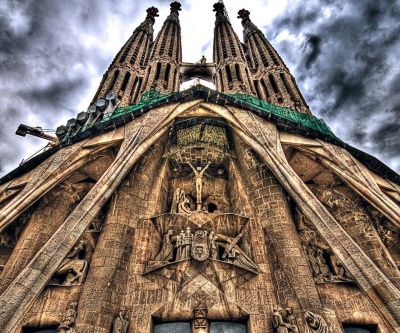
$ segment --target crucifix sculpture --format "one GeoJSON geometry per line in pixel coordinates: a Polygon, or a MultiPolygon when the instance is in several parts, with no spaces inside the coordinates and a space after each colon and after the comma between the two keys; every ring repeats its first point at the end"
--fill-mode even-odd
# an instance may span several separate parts
{"type": "Polygon", "coordinates": [[[193,171],[195,176],[196,194],[196,210],[201,211],[202,209],[202,180],[204,172],[207,170],[211,163],[210,160],[203,170],[199,167],[195,168],[189,161],[188,164],[191,168],[193,171]]]}

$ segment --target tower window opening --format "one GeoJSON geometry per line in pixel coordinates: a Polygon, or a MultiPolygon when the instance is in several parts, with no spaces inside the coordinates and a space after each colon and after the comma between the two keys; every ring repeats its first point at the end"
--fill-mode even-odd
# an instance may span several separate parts
{"type": "Polygon", "coordinates": [[[241,75],[240,68],[239,64],[235,64],[235,68],[237,79],[241,82],[243,82],[242,76],[241,75]]]}
{"type": "Polygon", "coordinates": [[[130,93],[130,94],[131,99],[137,86],[138,78],[138,76],[136,76],[134,80],[134,84],[133,82],[130,93]]]}
{"type": "Polygon", "coordinates": [[[254,80],[253,82],[255,87],[258,98],[262,98],[262,96],[259,85],[259,81],[258,80],[254,80]]]}
{"type": "Polygon", "coordinates": [[[164,76],[164,82],[165,80],[168,85],[169,77],[170,73],[171,65],[168,63],[166,67],[166,68],[164,76]]]}
{"type": "Polygon", "coordinates": [[[121,86],[121,90],[124,91],[125,91],[126,88],[128,84],[131,74],[128,71],[125,75],[123,82],[121,86]]]}
{"type": "Polygon", "coordinates": [[[272,87],[275,94],[278,94],[279,92],[279,90],[277,84],[273,75],[271,74],[269,74],[268,77],[272,87]]]}
{"type": "Polygon", "coordinates": [[[138,80],[137,87],[134,97],[132,100],[132,102],[136,102],[138,99],[142,83],[142,79],[141,76],[138,80]]]}
{"type": "Polygon", "coordinates": [[[256,56],[255,49],[257,49],[257,47],[255,47],[256,42],[255,41],[253,36],[252,39],[250,41],[250,50],[251,56],[250,58],[252,62],[252,64],[254,68],[258,68],[259,64],[258,59],[256,56]]]}
{"type": "Polygon", "coordinates": [[[224,83],[223,79],[222,70],[220,70],[219,72],[220,80],[220,84],[221,90],[223,93],[224,89],[224,83]]]}
{"type": "Polygon", "coordinates": [[[170,42],[168,53],[168,56],[171,57],[173,56],[173,52],[175,41],[175,39],[176,27],[174,23],[171,33],[170,42]]]}
{"type": "Polygon", "coordinates": [[[148,50],[149,39],[147,37],[146,40],[144,48],[141,56],[140,63],[141,66],[144,66],[146,62],[146,54],[148,53],[147,49],[148,50]]]}
{"type": "Polygon", "coordinates": [[[270,102],[270,94],[269,94],[267,86],[264,80],[265,79],[261,79],[261,81],[260,81],[264,91],[266,97],[268,102],[270,102]]]}
{"type": "Polygon", "coordinates": [[[134,64],[136,60],[140,49],[141,49],[145,34],[142,32],[139,40],[134,50],[130,60],[130,64],[134,64]]]}
{"type": "MultiPolygon", "coordinates": [[[[220,36],[222,48],[223,56],[224,60],[225,59],[228,57],[226,43],[224,29],[224,25],[221,25],[220,32],[221,30],[220,36]]],[[[219,58],[218,60],[220,60],[219,58]]]]}
{"type": "Polygon", "coordinates": [[[228,82],[232,82],[232,76],[230,68],[230,66],[228,65],[225,66],[227,76],[228,82]]]}
{"type": "Polygon", "coordinates": [[[158,80],[160,76],[161,68],[162,63],[161,65],[161,63],[157,63],[156,71],[155,76],[155,80],[158,80]]]}
{"type": "Polygon", "coordinates": [[[114,75],[109,87],[108,91],[109,91],[113,89],[116,82],[118,78],[119,74],[119,70],[118,70],[116,71],[115,71],[114,75]]]}
{"type": "Polygon", "coordinates": [[[161,44],[160,51],[159,50],[159,55],[163,55],[164,54],[166,42],[170,28],[170,24],[168,23],[165,30],[161,44]]]}
{"type": "Polygon", "coordinates": [[[235,46],[233,42],[232,33],[232,31],[228,28],[227,24],[225,27],[227,28],[226,32],[227,32],[228,39],[230,46],[231,52],[233,57],[237,57],[237,54],[235,46]]]}
{"type": "Polygon", "coordinates": [[[177,77],[177,69],[175,69],[174,73],[173,82],[172,89],[175,93],[176,89],[176,87],[180,85],[176,83],[177,77]]]}
{"type": "Polygon", "coordinates": [[[280,77],[286,89],[290,96],[293,101],[297,101],[299,100],[296,96],[286,77],[284,73],[280,73],[280,77]]]}

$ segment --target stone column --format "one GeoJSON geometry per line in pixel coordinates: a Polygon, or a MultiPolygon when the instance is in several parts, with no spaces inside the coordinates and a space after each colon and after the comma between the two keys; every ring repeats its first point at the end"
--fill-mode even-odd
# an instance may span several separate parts
{"type": "Polygon", "coordinates": [[[44,196],[30,218],[25,229],[19,239],[0,276],[0,295],[31,260],[34,256],[43,246],[53,234],[61,225],[69,214],[73,205],[80,201],[89,189],[88,184],[83,184],[68,186],[61,184],[48,194],[44,196]]]}
{"type": "Polygon", "coordinates": [[[370,216],[366,209],[365,204],[357,194],[345,186],[339,186],[332,188],[314,185],[309,187],[322,203],[326,205],[333,216],[353,239],[386,276],[390,279],[394,286],[400,290],[400,273],[395,264],[389,252],[380,239],[374,227],[370,216]]]}
{"type": "MultiPolygon", "coordinates": [[[[137,250],[133,247],[137,224],[150,208],[148,203],[153,192],[154,178],[158,172],[159,164],[163,151],[163,144],[157,144],[149,149],[126,177],[113,195],[106,218],[105,224],[98,241],[78,306],[78,316],[76,322],[77,331],[84,333],[109,333],[113,319],[118,315],[125,294],[128,279],[129,257],[137,250]]],[[[129,316],[129,307],[127,311],[129,316]]]]}
{"type": "MultiPolygon", "coordinates": [[[[319,295],[292,218],[285,191],[272,173],[258,157],[248,147],[244,147],[239,140],[234,140],[237,151],[237,156],[241,156],[240,165],[249,194],[254,206],[256,219],[261,223],[266,241],[268,254],[273,266],[272,270],[274,274],[276,295],[281,307],[293,307],[300,332],[307,330],[304,315],[304,311],[312,311],[325,317],[319,295]]],[[[338,329],[334,332],[342,332],[336,318],[329,315],[330,326],[338,329]]]]}

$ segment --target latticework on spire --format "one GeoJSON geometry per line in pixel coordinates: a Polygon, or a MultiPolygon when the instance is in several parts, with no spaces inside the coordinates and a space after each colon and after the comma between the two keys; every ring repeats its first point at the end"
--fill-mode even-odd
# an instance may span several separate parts
{"type": "Polygon", "coordinates": [[[171,10],[170,14],[165,21],[161,30],[157,36],[151,51],[149,63],[146,72],[146,81],[144,85],[144,90],[156,89],[168,93],[179,91],[180,83],[180,66],[182,59],[181,31],[179,19],[179,12],[181,9],[181,5],[178,1],[171,3],[171,10]]]}
{"type": "Polygon", "coordinates": [[[244,40],[248,55],[248,62],[251,69],[253,81],[257,96],[261,99],[274,104],[291,108],[304,113],[310,113],[309,108],[304,99],[296,83],[294,78],[277,52],[259,29],[254,24],[249,17],[250,11],[243,9],[238,12],[238,18],[242,18],[242,24],[244,28],[244,40]]]}
{"type": "Polygon", "coordinates": [[[234,31],[226,14],[225,8],[223,3],[219,2],[214,5],[214,10],[216,13],[216,19],[214,33],[214,54],[213,56],[216,68],[215,81],[218,92],[219,91],[227,93],[245,93],[255,95],[249,70],[246,60],[244,50],[238,37],[234,31]]]}
{"type": "Polygon", "coordinates": [[[149,52],[153,39],[153,26],[158,15],[158,9],[154,7],[147,8],[147,17],[134,31],[132,35],[118,53],[107,71],[104,75],[103,79],[93,100],[94,103],[98,98],[103,97],[110,91],[113,91],[121,101],[121,106],[127,105],[134,103],[140,99],[141,86],[143,81],[144,69],[147,64],[149,56],[149,52]]]}

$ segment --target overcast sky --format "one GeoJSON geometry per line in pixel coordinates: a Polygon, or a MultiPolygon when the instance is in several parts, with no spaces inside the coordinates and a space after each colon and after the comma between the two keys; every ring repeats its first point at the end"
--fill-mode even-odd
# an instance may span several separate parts
{"type": "MultiPolygon", "coordinates": [[[[323,118],[337,135],[344,141],[374,155],[398,172],[400,171],[400,125],[399,121],[400,107],[400,3],[394,0],[334,0],[225,0],[231,21],[237,34],[242,38],[242,28],[236,12],[244,7],[250,11],[252,20],[262,30],[278,51],[294,75],[314,115],[323,118]]],[[[153,4],[161,11],[154,27],[157,33],[169,12],[169,1],[103,0],[2,0],[0,4],[0,100],[2,119],[0,130],[0,175],[17,167],[21,160],[31,155],[46,143],[42,140],[31,137],[22,138],[14,134],[19,123],[53,129],[87,108],[105,71],[115,55],[134,29],[145,18],[145,9],[153,4]]],[[[203,53],[211,61],[214,19],[213,0],[184,0],[180,14],[183,46],[183,60],[190,62],[198,61],[203,53]]]]}

